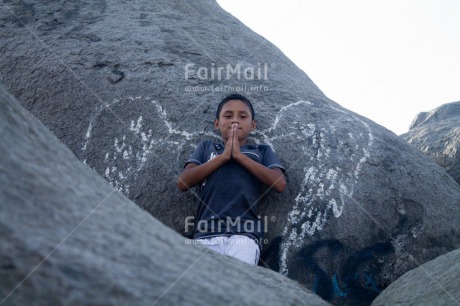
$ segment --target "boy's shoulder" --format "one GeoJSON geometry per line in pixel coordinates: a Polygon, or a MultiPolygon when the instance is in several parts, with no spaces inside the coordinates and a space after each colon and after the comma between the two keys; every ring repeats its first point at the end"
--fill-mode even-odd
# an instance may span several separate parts
{"type": "Polygon", "coordinates": [[[270,145],[266,144],[258,144],[257,146],[256,144],[256,149],[260,151],[263,154],[268,151],[272,151],[272,149],[270,145]]]}
{"type": "Polygon", "coordinates": [[[271,145],[265,144],[258,144],[257,147],[259,150],[266,150],[272,147],[269,146],[271,145]]]}

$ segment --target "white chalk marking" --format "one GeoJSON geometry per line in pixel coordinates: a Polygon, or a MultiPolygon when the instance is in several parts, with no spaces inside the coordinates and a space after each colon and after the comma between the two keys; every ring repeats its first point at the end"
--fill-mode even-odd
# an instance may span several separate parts
{"type": "MultiPolygon", "coordinates": [[[[367,136],[367,143],[361,147],[357,144],[352,155],[348,157],[349,161],[348,168],[354,164],[354,170],[351,174],[338,167],[333,169],[328,166],[331,153],[331,149],[326,136],[334,134],[335,126],[330,126],[319,129],[312,124],[308,124],[308,129],[303,130],[302,133],[305,139],[312,138],[314,148],[319,146],[316,157],[311,157],[304,170],[305,176],[301,184],[300,191],[296,197],[291,211],[287,216],[287,223],[282,233],[283,241],[280,252],[280,273],[288,275],[287,259],[290,249],[302,246],[305,242],[305,236],[312,236],[323,229],[327,223],[329,212],[338,219],[342,214],[346,204],[353,195],[354,187],[358,180],[363,165],[370,155],[369,151],[373,144],[374,137],[368,124],[350,112],[330,106],[329,108],[352,117],[366,128],[366,133],[361,133],[359,139],[367,136]],[[319,143],[316,143],[315,132],[318,136],[319,143]],[[316,169],[310,165],[315,163],[316,169]],[[317,208],[312,205],[319,205],[317,208]]],[[[341,147],[346,147],[346,143],[353,142],[357,141],[352,134],[348,133],[349,138],[347,142],[343,140],[338,141],[339,147],[336,151],[341,147]]],[[[286,106],[285,108],[300,104],[300,101],[286,106]]],[[[305,147],[303,151],[307,155],[308,148],[305,147]]]]}

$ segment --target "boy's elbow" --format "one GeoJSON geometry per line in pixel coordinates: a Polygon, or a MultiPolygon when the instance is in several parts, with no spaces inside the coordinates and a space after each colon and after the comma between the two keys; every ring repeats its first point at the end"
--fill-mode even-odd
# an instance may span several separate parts
{"type": "Polygon", "coordinates": [[[284,178],[281,180],[274,186],[276,188],[272,188],[278,193],[280,193],[284,191],[286,187],[287,183],[286,185],[286,181],[284,178]]]}
{"type": "Polygon", "coordinates": [[[176,185],[178,186],[179,191],[184,192],[188,191],[189,189],[185,186],[180,184],[176,185]]]}
{"type": "Polygon", "coordinates": [[[180,190],[178,191],[184,192],[188,191],[190,188],[180,177],[177,182],[177,188],[180,190]]]}
{"type": "Polygon", "coordinates": [[[284,183],[280,184],[281,186],[280,185],[277,191],[279,193],[281,193],[285,190],[286,186],[286,182],[282,182],[284,183]]]}

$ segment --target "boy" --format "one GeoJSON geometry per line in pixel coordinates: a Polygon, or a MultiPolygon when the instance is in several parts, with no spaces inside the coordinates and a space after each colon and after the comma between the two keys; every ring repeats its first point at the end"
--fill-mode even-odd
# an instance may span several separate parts
{"type": "Polygon", "coordinates": [[[214,125],[220,132],[222,143],[214,143],[210,141],[204,141],[199,144],[187,162],[184,170],[180,175],[177,183],[179,190],[186,191],[195,185],[201,184],[198,192],[200,199],[197,216],[198,223],[195,227],[194,239],[198,242],[217,252],[235,257],[250,264],[258,264],[260,249],[259,244],[263,235],[262,222],[257,212],[257,204],[261,197],[261,184],[265,185],[277,192],[284,191],[286,184],[283,167],[273,151],[268,145],[255,146],[246,144],[250,131],[254,130],[256,126],[254,110],[250,101],[244,96],[237,94],[233,94],[224,98],[220,103],[217,109],[214,125]]]}

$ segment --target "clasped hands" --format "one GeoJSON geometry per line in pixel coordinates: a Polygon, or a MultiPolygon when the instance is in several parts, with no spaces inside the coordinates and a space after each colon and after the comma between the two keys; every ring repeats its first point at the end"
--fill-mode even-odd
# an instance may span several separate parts
{"type": "Polygon", "coordinates": [[[240,160],[243,155],[240,150],[240,145],[238,137],[238,123],[233,123],[231,129],[230,129],[228,138],[226,143],[225,146],[224,152],[222,153],[222,157],[227,161],[229,161],[233,159],[236,161],[240,160]]]}

